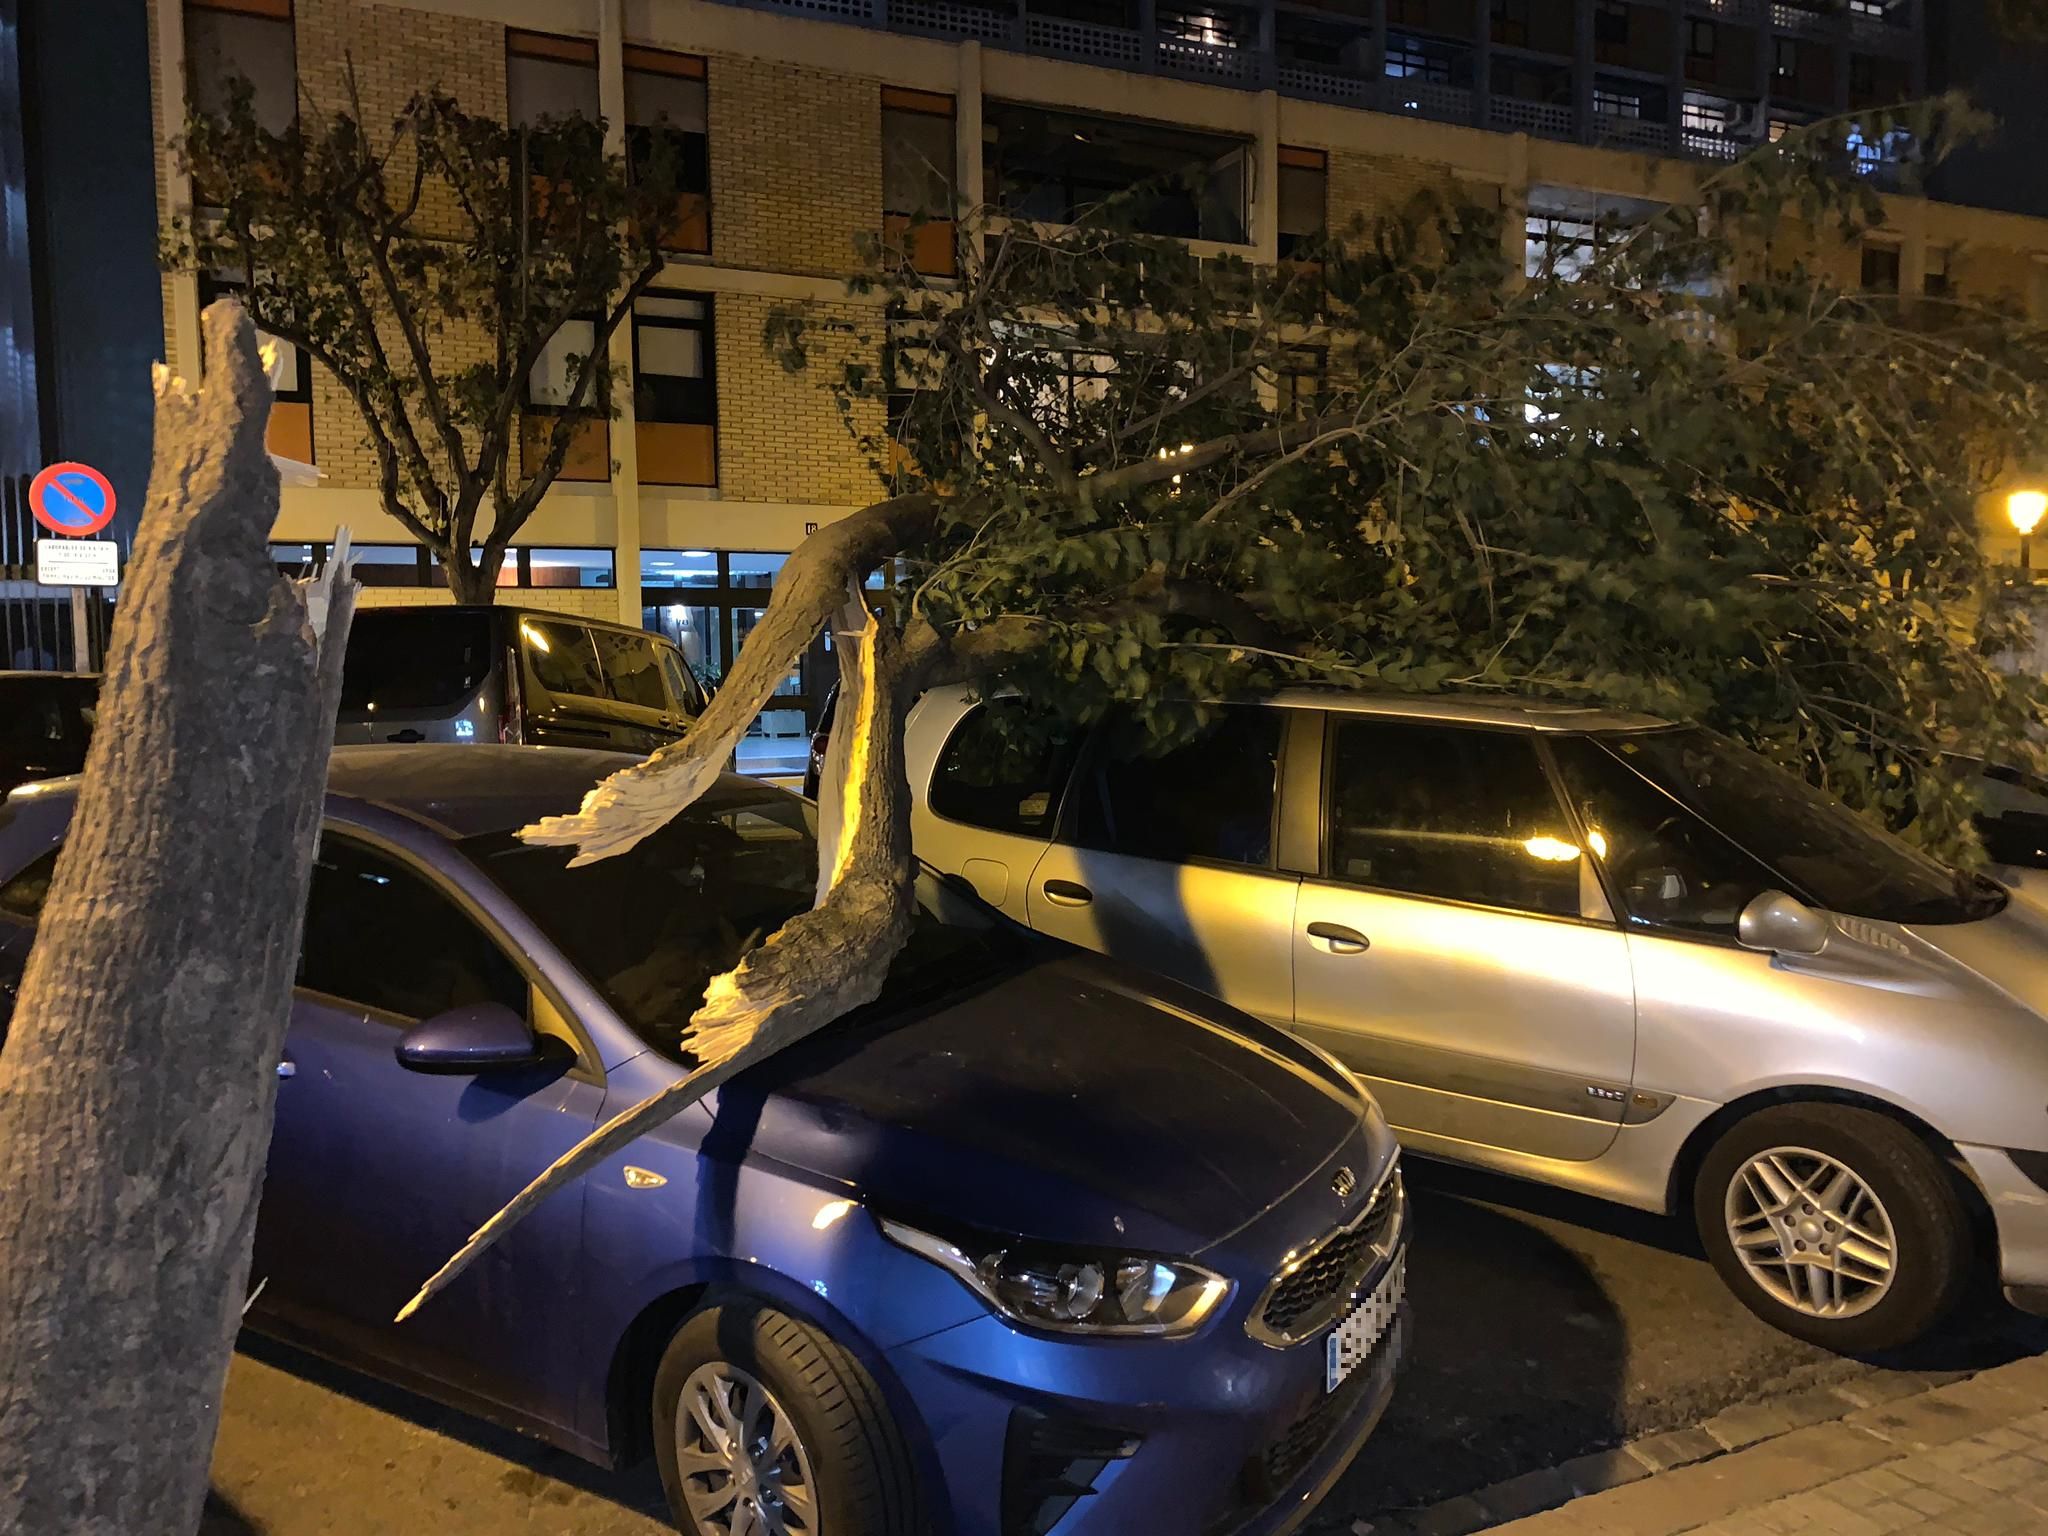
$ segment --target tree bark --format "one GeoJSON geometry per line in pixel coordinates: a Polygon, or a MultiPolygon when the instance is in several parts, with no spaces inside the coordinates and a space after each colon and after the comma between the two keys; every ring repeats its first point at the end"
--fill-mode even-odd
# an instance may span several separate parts
{"type": "Polygon", "coordinates": [[[266,550],[279,490],[263,439],[271,399],[249,321],[225,299],[207,310],[203,331],[213,373],[197,395],[159,371],[153,475],[113,631],[88,763],[0,1067],[0,1442],[0,1530],[71,1536],[197,1529],[224,1380],[240,1316],[354,588],[342,557],[312,584],[281,579],[266,550]]]}

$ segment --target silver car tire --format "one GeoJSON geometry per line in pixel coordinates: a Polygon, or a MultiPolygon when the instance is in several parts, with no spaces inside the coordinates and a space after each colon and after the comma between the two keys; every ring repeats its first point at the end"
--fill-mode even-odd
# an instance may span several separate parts
{"type": "Polygon", "coordinates": [[[1876,1111],[1841,1104],[1776,1105],[1748,1116],[1726,1132],[1702,1160],[1694,1190],[1694,1209],[1702,1243],[1723,1280],[1755,1314],[1789,1334],[1843,1354],[1860,1355],[1900,1347],[1922,1336],[1950,1311],[1970,1273],[1970,1224],[1957,1177],[1911,1128],[1876,1111]]]}
{"type": "Polygon", "coordinates": [[[696,1312],[676,1330],[656,1370],[652,1396],[652,1441],[672,1516],[682,1536],[908,1536],[919,1528],[917,1490],[908,1450],[871,1374],[821,1330],[749,1299],[729,1296],[696,1312]]]}

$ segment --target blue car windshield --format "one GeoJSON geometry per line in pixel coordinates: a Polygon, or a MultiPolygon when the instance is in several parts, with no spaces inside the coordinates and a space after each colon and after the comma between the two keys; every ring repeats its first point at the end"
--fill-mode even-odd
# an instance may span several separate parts
{"type": "MultiPolygon", "coordinates": [[[[511,831],[464,838],[463,851],[531,917],[636,1033],[672,1059],[688,1058],[680,1039],[711,978],[732,968],[744,953],[813,902],[818,864],[814,806],[786,792],[727,779],[628,852],[572,870],[569,849],[524,845],[511,831]]],[[[905,1005],[919,997],[1001,973],[1022,959],[1027,941],[1012,925],[928,870],[919,875],[912,933],[886,981],[882,1005],[905,1005]]]]}

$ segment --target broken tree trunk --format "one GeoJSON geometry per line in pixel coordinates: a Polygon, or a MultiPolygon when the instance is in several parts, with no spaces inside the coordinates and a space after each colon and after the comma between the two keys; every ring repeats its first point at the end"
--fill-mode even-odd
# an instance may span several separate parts
{"type": "MultiPolygon", "coordinates": [[[[397,1314],[402,1322],[445,1287],[545,1197],[688,1107],[734,1075],[877,997],[911,929],[915,879],[901,721],[931,660],[929,652],[906,644],[878,616],[868,615],[858,635],[841,639],[841,697],[831,750],[835,767],[821,793],[840,801],[830,841],[820,844],[821,892],[817,905],[786,922],[728,972],[713,978],[681,1041],[697,1065],[674,1084],[614,1117],[566,1153],[488,1220],[397,1314]]],[[[624,769],[592,790],[579,814],[548,819],[521,832],[528,841],[581,846],[578,863],[631,847],[708,787],[733,743],[708,737],[683,756],[684,772],[702,780],[653,820],[652,798],[604,799],[608,788],[640,769],[624,769]]],[[[765,620],[751,635],[741,663],[771,676],[789,663],[781,649],[751,651],[770,624],[765,620]]],[[[753,716],[732,712],[734,740],[753,716]]],[[[799,587],[804,604],[830,597],[830,585],[823,595],[799,587]]],[[[707,711],[684,748],[714,719],[707,711]]],[[[843,597],[847,572],[841,571],[836,589],[843,597]]]]}
{"type": "Polygon", "coordinates": [[[355,586],[338,560],[312,584],[283,580],[266,550],[279,490],[263,441],[271,397],[250,325],[237,304],[219,301],[203,317],[210,376],[196,396],[159,370],[152,479],[115,621],[86,771],[0,1064],[0,1502],[0,1530],[63,1536],[196,1530],[244,1288],[355,586]]]}

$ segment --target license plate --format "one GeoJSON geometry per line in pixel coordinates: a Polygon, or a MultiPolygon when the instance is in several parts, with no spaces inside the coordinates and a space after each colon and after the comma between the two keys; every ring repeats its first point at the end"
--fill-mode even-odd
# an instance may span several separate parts
{"type": "Polygon", "coordinates": [[[1334,1392],[1353,1370],[1366,1361],[1393,1321],[1405,1293],[1405,1251],[1396,1258],[1370,1294],[1332,1329],[1325,1342],[1326,1365],[1325,1393],[1334,1392]]]}

